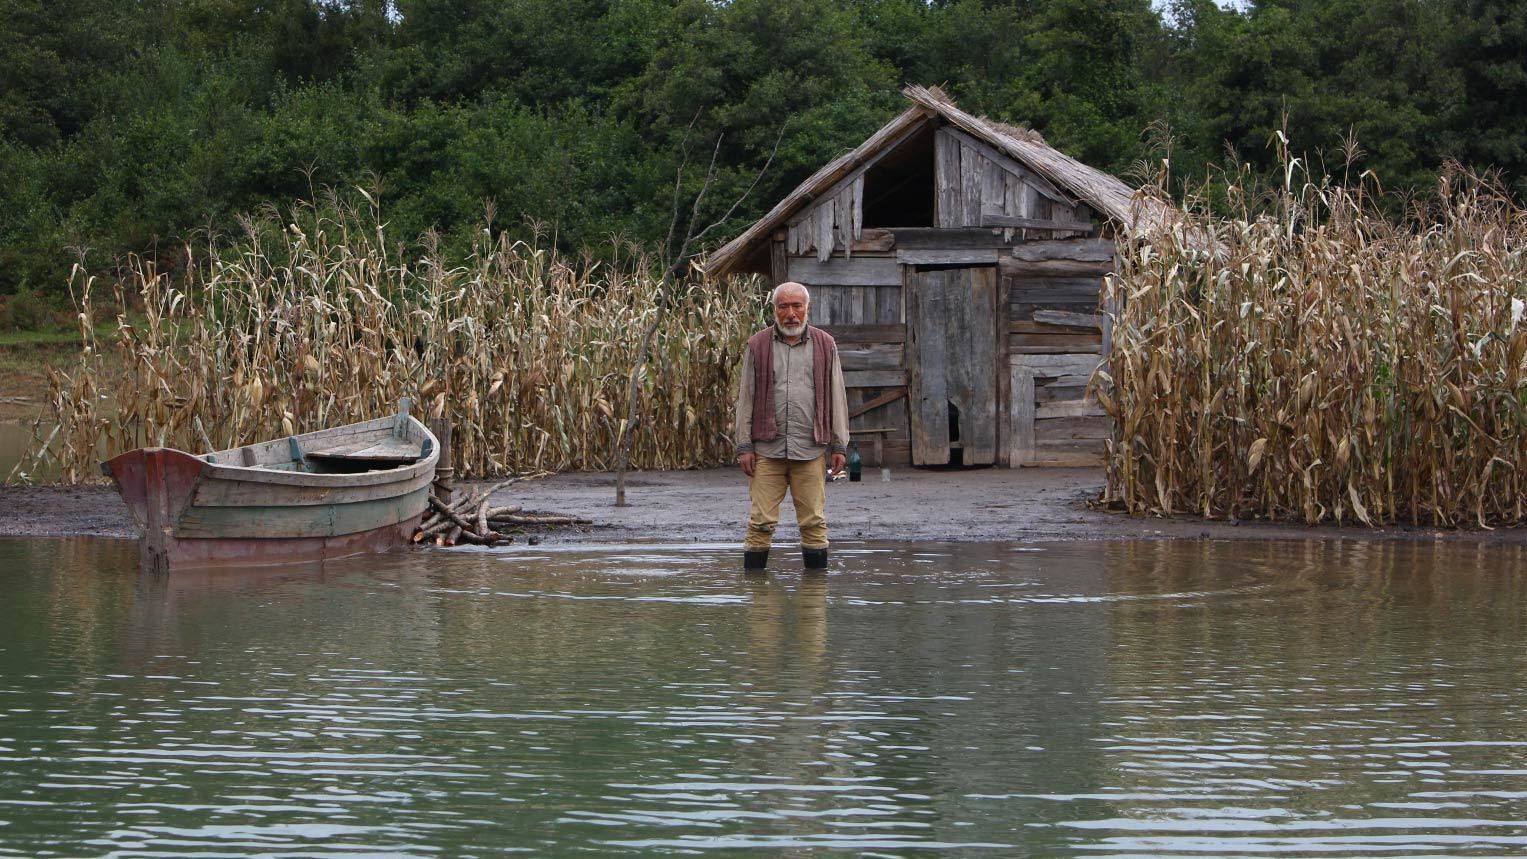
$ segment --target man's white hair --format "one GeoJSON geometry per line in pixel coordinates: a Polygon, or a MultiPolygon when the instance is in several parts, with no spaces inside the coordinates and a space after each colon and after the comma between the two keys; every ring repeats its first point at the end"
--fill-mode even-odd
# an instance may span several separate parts
{"type": "Polygon", "coordinates": [[[768,297],[769,304],[774,307],[779,293],[783,288],[788,287],[798,288],[802,292],[805,297],[805,303],[809,306],[811,300],[809,292],[805,285],[795,282],[787,281],[776,286],[770,293],[768,297]]]}

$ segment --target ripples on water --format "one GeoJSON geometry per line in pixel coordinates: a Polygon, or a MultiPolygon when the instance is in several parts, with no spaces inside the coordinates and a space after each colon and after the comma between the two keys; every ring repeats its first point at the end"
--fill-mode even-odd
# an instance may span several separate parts
{"type": "Polygon", "coordinates": [[[983,855],[1400,856],[1527,854],[1527,746],[1524,552],[1514,547],[1212,543],[839,547],[830,577],[802,579],[794,552],[776,551],[776,575],[755,581],[736,574],[736,547],[686,545],[413,553],[273,571],[139,578],[132,544],[100,541],[0,542],[0,856],[453,856],[694,853],[911,855],[933,851],[983,855]]]}

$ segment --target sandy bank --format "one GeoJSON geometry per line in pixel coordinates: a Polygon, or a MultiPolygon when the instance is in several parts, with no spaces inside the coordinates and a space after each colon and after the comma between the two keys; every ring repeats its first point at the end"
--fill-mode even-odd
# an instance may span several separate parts
{"type": "MultiPolygon", "coordinates": [[[[1045,469],[942,471],[899,469],[884,483],[875,469],[859,484],[841,481],[830,484],[828,513],[832,535],[838,539],[942,541],[1000,541],[1138,539],[1360,539],[1443,540],[1527,544],[1527,528],[1463,531],[1408,528],[1307,527],[1250,522],[1210,522],[1189,518],[1134,518],[1089,509],[1085,502],[1099,493],[1104,477],[1097,469],[1045,469]]],[[[731,468],[695,471],[635,473],[628,479],[628,508],[614,508],[613,475],[598,473],[573,473],[517,485],[501,492],[495,504],[520,504],[526,511],[552,511],[577,515],[596,523],[590,528],[544,530],[543,539],[565,542],[619,542],[644,539],[671,541],[740,542],[746,513],[746,481],[737,469],[731,468]]],[[[132,525],[123,503],[109,487],[0,487],[0,536],[72,536],[133,537],[132,525]]],[[[778,540],[787,546],[798,538],[787,502],[778,540]]]]}

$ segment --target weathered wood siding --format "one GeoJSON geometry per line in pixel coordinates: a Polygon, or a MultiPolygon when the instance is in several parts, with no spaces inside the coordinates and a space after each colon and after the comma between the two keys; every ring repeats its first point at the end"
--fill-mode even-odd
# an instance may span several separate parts
{"type": "MultiPolygon", "coordinates": [[[[861,454],[867,465],[879,466],[884,465],[904,466],[910,464],[910,442],[906,392],[904,345],[899,343],[864,344],[868,348],[856,354],[855,344],[840,345],[841,356],[845,363],[884,367],[894,365],[895,385],[864,384],[876,380],[860,375],[847,390],[851,432],[865,430],[887,430],[880,434],[883,463],[873,456],[873,435],[853,435],[860,444],[861,454]]],[[[847,384],[850,372],[862,374],[870,371],[851,371],[845,370],[847,384]]]]}
{"type": "Polygon", "coordinates": [[[999,424],[997,340],[999,316],[996,312],[997,278],[994,266],[908,270],[906,280],[908,390],[910,402],[913,465],[938,465],[950,462],[953,448],[962,449],[961,461],[966,465],[995,464],[999,424]],[[950,418],[958,412],[957,428],[950,418]]]}
{"type": "Polygon", "coordinates": [[[837,254],[822,262],[814,258],[794,256],[789,258],[788,279],[802,283],[813,291],[813,313],[817,307],[816,292],[819,287],[868,286],[900,287],[902,281],[900,267],[894,256],[885,254],[860,254],[850,258],[837,254]]]}
{"type": "MultiPolygon", "coordinates": [[[[948,462],[947,414],[910,395],[919,389],[954,384],[956,398],[970,399],[963,387],[982,388],[981,406],[961,401],[963,462],[1011,465],[1098,465],[1111,426],[1095,399],[1085,396],[1089,379],[1103,352],[1103,322],[1098,305],[1104,276],[1113,269],[1113,241],[1079,236],[1058,227],[1091,217],[1087,209],[1069,204],[1044,179],[1023,175],[1021,167],[957,132],[944,133],[937,173],[938,212],[959,214],[948,227],[842,229],[835,213],[832,231],[822,229],[804,246],[798,233],[776,234],[770,260],[775,282],[790,279],[807,285],[812,295],[811,320],[837,337],[848,389],[852,431],[884,430],[856,436],[867,465],[876,466],[871,440],[879,436],[887,465],[948,462]],[[908,283],[917,278],[938,280],[941,339],[935,357],[911,335],[908,283]],[[985,270],[993,288],[973,289],[970,272],[985,270]],[[995,339],[976,345],[969,332],[991,328],[995,339]],[[995,414],[984,415],[987,399],[995,401],[995,414]],[[833,250],[824,256],[819,250],[830,241],[833,250]]],[[[854,197],[840,195],[821,204],[823,212],[852,213],[854,197]]]]}
{"type": "Polygon", "coordinates": [[[787,279],[805,284],[811,295],[811,322],[832,334],[837,339],[847,390],[851,430],[886,430],[890,432],[856,435],[866,466],[910,464],[909,425],[906,396],[907,374],[901,266],[890,252],[895,243],[888,232],[866,230],[850,257],[840,249],[825,260],[810,256],[790,255],[786,262],[787,279]],[[885,463],[875,461],[872,440],[878,434],[885,463]]]}
{"type": "Polygon", "coordinates": [[[787,251],[792,254],[816,253],[818,260],[825,260],[832,253],[834,246],[851,248],[854,241],[860,237],[862,229],[862,207],[864,187],[864,177],[861,169],[821,201],[788,222],[787,251]]]}
{"type": "Polygon", "coordinates": [[[1083,397],[1091,376],[1100,362],[1100,355],[1014,355],[1010,357],[1010,445],[1009,460],[1015,466],[1092,466],[1102,463],[1103,442],[1111,432],[1108,420],[1094,398],[1083,397]]]}
{"type": "Polygon", "coordinates": [[[1100,464],[1111,424],[1095,398],[1086,395],[1087,385],[1103,351],[1103,324],[1099,304],[1104,275],[1113,270],[1113,242],[1089,238],[1058,241],[1034,241],[1016,245],[998,264],[1008,298],[1009,363],[1008,460],[1011,465],[1087,466],[1100,464]]]}
{"type": "Polygon", "coordinates": [[[853,286],[815,285],[807,283],[811,298],[811,322],[819,326],[864,325],[894,324],[902,321],[901,286],[853,286]]]}
{"type": "Polygon", "coordinates": [[[1104,277],[1113,267],[1113,243],[1107,240],[1076,239],[1060,241],[1035,241],[1017,245],[999,261],[999,271],[1008,290],[1010,354],[1099,353],[1102,342],[1099,303],[1104,277]]]}
{"type": "MultiPolygon", "coordinates": [[[[910,424],[907,410],[906,327],[900,321],[900,288],[895,295],[895,321],[872,323],[843,322],[836,324],[819,324],[836,338],[844,371],[850,417],[850,430],[889,430],[879,434],[885,462],[875,461],[871,434],[854,436],[860,443],[861,454],[868,466],[904,466],[910,464],[910,424]]],[[[856,289],[825,287],[829,294],[835,289],[856,289]]],[[[886,303],[888,317],[893,305],[886,303]]]]}
{"type": "Polygon", "coordinates": [[[942,128],[935,135],[935,226],[945,229],[968,227],[1001,227],[1008,242],[1028,238],[1063,238],[1095,232],[1092,210],[998,149],[955,128],[942,128]]]}

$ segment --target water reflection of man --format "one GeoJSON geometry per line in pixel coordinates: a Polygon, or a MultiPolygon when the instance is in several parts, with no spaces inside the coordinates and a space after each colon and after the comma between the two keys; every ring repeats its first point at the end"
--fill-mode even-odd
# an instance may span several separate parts
{"type": "Polygon", "coordinates": [[[741,369],[735,428],[738,463],[750,480],[750,508],[744,550],[744,570],[764,570],[787,488],[795,505],[805,569],[825,569],[828,561],[828,539],[825,512],[824,456],[830,458],[831,472],[843,470],[849,433],[846,392],[836,344],[830,334],[808,325],[810,296],[800,283],[785,282],[771,293],[775,324],[749,338],[741,369]]]}
{"type": "MultiPolygon", "coordinates": [[[[827,604],[828,586],[826,577],[805,576],[793,590],[766,577],[747,577],[746,656],[750,690],[760,697],[755,732],[765,738],[739,747],[737,772],[770,780],[774,784],[805,787],[836,784],[861,776],[848,756],[836,753],[844,742],[840,734],[853,730],[855,723],[830,719],[836,702],[829,692],[830,677],[827,604]]],[[[771,814],[751,834],[783,836],[796,834],[797,814],[827,815],[839,808],[844,799],[833,791],[807,790],[796,792],[760,793],[754,801],[771,814]]],[[[776,851],[781,856],[816,855],[810,848],[798,852],[776,851]]]]}
{"type": "Polygon", "coordinates": [[[765,578],[748,579],[749,607],[747,614],[749,656],[772,661],[771,665],[755,666],[773,674],[785,671],[793,671],[814,682],[822,677],[826,670],[827,642],[827,583],[822,577],[803,577],[793,595],[787,588],[765,578]],[[791,645],[788,653],[786,642],[791,645]]]}

